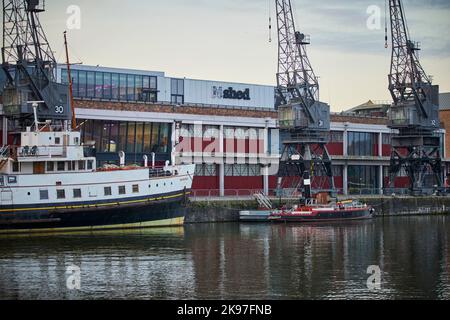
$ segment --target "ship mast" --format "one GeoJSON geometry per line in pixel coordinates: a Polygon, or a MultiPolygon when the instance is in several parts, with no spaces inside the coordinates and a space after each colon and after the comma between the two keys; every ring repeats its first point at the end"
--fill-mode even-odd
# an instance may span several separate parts
{"type": "Polygon", "coordinates": [[[77,128],[76,116],[74,103],[73,90],[73,81],[71,75],[71,71],[69,53],[68,49],[67,36],[67,31],[64,31],[64,41],[66,56],[67,71],[68,75],[69,87],[70,105],[70,109],[72,114],[72,120],[71,122],[72,130],[76,130],[77,128]]]}

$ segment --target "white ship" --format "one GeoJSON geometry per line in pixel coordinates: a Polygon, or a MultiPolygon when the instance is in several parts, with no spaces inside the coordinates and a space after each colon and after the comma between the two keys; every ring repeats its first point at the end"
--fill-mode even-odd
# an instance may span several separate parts
{"type": "Polygon", "coordinates": [[[34,128],[29,127],[21,133],[20,146],[16,147],[8,146],[1,148],[0,155],[0,233],[19,233],[114,229],[182,225],[184,221],[185,210],[183,205],[190,192],[194,173],[195,165],[172,166],[167,163],[165,167],[159,168],[147,164],[143,167],[125,166],[124,153],[121,154],[121,166],[105,168],[96,168],[96,157],[89,153],[89,148],[81,144],[81,133],[67,128],[55,128],[49,122],[40,128],[39,124],[34,128]]]}

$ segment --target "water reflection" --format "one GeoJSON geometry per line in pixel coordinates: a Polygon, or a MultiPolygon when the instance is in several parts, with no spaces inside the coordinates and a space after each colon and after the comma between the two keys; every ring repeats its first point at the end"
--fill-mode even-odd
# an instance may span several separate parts
{"type": "Polygon", "coordinates": [[[195,225],[172,229],[150,229],[138,231],[0,238],[0,299],[242,299],[402,299],[407,298],[450,299],[450,266],[448,233],[450,229],[450,220],[447,216],[422,218],[401,218],[340,224],[316,225],[271,225],[239,224],[195,225]],[[72,264],[81,266],[81,291],[71,291],[66,288],[66,267],[72,264]],[[366,284],[368,278],[367,269],[371,265],[379,265],[383,273],[382,290],[375,292],[369,291],[366,284]]]}

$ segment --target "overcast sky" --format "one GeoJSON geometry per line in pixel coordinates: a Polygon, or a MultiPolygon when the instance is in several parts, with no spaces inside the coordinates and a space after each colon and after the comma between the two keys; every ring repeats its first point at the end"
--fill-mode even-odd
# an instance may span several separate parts
{"type": "MultiPolygon", "coordinates": [[[[68,5],[78,5],[81,9],[81,30],[69,30],[69,38],[72,61],[92,65],[162,71],[168,76],[274,85],[275,81],[277,54],[275,5],[273,0],[56,0],[46,0],[46,11],[42,16],[42,22],[58,60],[64,62],[63,40],[62,34],[69,16],[66,12],[68,5]],[[273,41],[269,44],[269,14],[273,22],[273,41]]],[[[339,111],[353,107],[369,100],[386,100],[391,99],[387,90],[387,75],[389,71],[390,51],[384,48],[384,18],[385,0],[293,0],[297,29],[311,35],[312,43],[308,52],[315,71],[320,77],[322,100],[331,104],[333,111],[339,111]],[[382,13],[382,29],[369,31],[366,22],[368,18],[367,7],[378,4],[382,13]]],[[[427,73],[434,76],[434,83],[441,85],[441,92],[450,92],[450,0],[404,0],[411,36],[422,43],[421,61],[427,73]]]]}

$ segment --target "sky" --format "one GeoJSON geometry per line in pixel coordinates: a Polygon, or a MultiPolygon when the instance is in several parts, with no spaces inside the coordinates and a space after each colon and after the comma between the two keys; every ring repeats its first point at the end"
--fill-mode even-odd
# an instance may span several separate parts
{"type": "MultiPolygon", "coordinates": [[[[66,13],[69,5],[76,5],[81,9],[80,29],[68,30],[72,62],[110,67],[163,71],[170,77],[179,77],[272,85],[276,84],[277,56],[277,44],[275,6],[274,0],[53,0],[46,0],[46,13],[40,17],[58,62],[64,62],[63,32],[71,15],[66,13]],[[272,42],[269,43],[269,16],[272,16],[272,42]]],[[[293,0],[297,30],[310,35],[312,43],[308,48],[308,54],[314,69],[320,80],[321,100],[330,104],[333,111],[337,112],[351,108],[370,100],[383,101],[390,100],[387,77],[390,63],[390,49],[384,49],[385,0],[293,0]],[[369,18],[367,11],[371,5],[379,6],[381,14],[381,28],[372,30],[366,25],[369,18]]],[[[421,62],[425,70],[441,88],[441,92],[450,92],[450,0],[403,0],[412,38],[422,44],[421,62]]]]}

